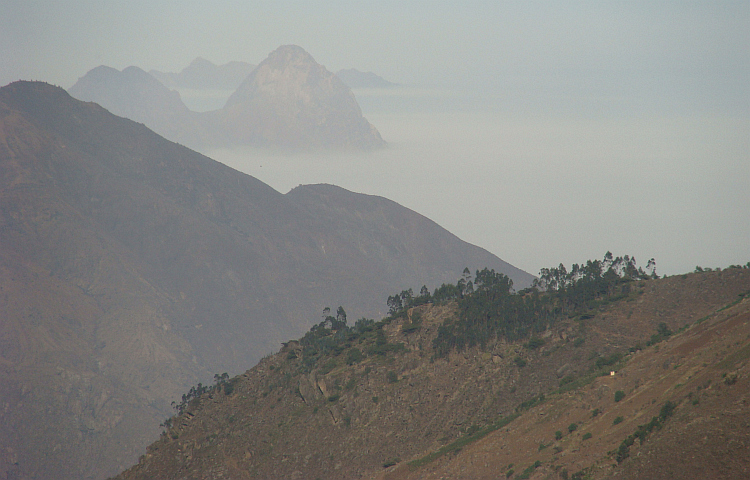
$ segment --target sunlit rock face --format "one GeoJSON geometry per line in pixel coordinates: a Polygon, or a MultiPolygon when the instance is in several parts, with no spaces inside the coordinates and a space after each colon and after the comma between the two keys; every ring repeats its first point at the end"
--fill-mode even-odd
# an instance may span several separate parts
{"type": "Polygon", "coordinates": [[[314,60],[310,54],[298,46],[288,45],[278,48],[254,70],[229,99],[222,113],[223,126],[231,142],[236,144],[277,145],[295,148],[305,146],[331,148],[376,148],[385,144],[379,133],[364,117],[351,90],[336,76],[314,60]]]}

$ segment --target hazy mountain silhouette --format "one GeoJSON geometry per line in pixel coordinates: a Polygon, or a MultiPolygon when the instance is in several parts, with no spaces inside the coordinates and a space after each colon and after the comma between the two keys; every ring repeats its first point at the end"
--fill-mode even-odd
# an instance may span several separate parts
{"type": "Polygon", "coordinates": [[[178,73],[151,70],[148,72],[167,87],[171,89],[177,88],[198,89],[235,90],[256,66],[246,62],[234,61],[221,65],[217,65],[201,57],[198,57],[178,73]]]}
{"type": "Polygon", "coordinates": [[[372,72],[362,72],[353,68],[339,70],[336,74],[346,85],[353,89],[358,88],[387,88],[397,86],[397,84],[388,81],[372,72]]]}
{"type": "Polygon", "coordinates": [[[303,49],[294,45],[281,46],[269,55],[249,76],[230,97],[221,113],[222,128],[229,136],[229,142],[240,144],[266,144],[293,147],[353,147],[366,149],[385,145],[379,133],[363,116],[355,98],[351,91],[340,79],[320,65],[303,49]]]}
{"type": "Polygon", "coordinates": [[[170,411],[169,403],[198,381],[209,381],[213,372],[240,372],[287,339],[296,337],[319,320],[323,307],[343,305],[353,319],[384,314],[386,296],[427,282],[429,289],[460,277],[462,267],[504,270],[522,287],[532,278],[479,248],[466,244],[428,219],[390,201],[329,186],[305,186],[283,195],[257,180],[163,138],[139,124],[113,115],[99,105],[75,100],[62,89],[38,82],[16,82],[0,89],[0,299],[4,318],[0,325],[0,396],[6,408],[0,410],[0,462],[7,476],[42,478],[101,478],[133,463],[170,411]]]}
{"type": "MultiPolygon", "coordinates": [[[[281,147],[297,149],[371,149],[386,145],[378,131],[364,118],[352,92],[340,79],[320,65],[299,46],[281,46],[253,70],[229,98],[223,109],[199,113],[189,111],[176,92],[171,91],[152,76],[137,67],[129,67],[121,72],[105,66],[95,68],[80,79],[68,92],[79,100],[94,101],[116,114],[140,122],[169,139],[196,149],[227,147],[242,145],[281,147]]],[[[188,73],[205,70],[206,61],[196,60],[188,73]]]]}
{"type": "Polygon", "coordinates": [[[98,66],[82,77],[69,89],[69,93],[79,100],[96,102],[115,114],[142,123],[161,135],[175,142],[193,146],[200,146],[206,130],[199,124],[199,115],[189,110],[182,101],[178,92],[171,90],[163,85],[150,74],[135,66],[128,67],[121,71],[105,66],[98,66]]]}

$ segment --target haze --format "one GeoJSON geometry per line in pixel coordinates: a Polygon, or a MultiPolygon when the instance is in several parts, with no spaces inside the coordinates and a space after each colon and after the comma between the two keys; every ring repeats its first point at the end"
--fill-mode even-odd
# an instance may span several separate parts
{"type": "MultiPolygon", "coordinates": [[[[600,258],[606,251],[634,255],[642,265],[655,256],[658,274],[691,272],[696,266],[719,267],[750,261],[750,6],[749,2],[584,2],[569,6],[562,2],[250,2],[49,2],[4,0],[0,10],[0,85],[20,79],[42,80],[68,88],[81,76],[101,63],[119,69],[135,64],[145,70],[179,71],[199,55],[219,64],[234,60],[258,63],[281,44],[299,44],[331,71],[348,68],[374,72],[403,86],[389,90],[354,91],[365,115],[389,143],[389,148],[368,154],[293,154],[249,149],[208,152],[210,156],[261,179],[282,192],[304,183],[332,183],[355,191],[388,197],[433,219],[463,239],[487,249],[516,266],[536,275],[540,268],[600,258]]],[[[207,102],[182,92],[188,106],[206,109],[207,102]]]]}

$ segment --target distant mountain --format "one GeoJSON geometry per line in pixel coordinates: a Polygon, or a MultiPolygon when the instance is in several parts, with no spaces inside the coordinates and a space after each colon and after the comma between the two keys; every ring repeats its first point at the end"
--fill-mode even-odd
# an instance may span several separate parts
{"type": "Polygon", "coordinates": [[[256,66],[246,62],[234,61],[221,65],[217,65],[201,57],[198,57],[178,73],[162,72],[153,69],[148,72],[167,87],[171,89],[182,88],[193,89],[235,90],[240,84],[251,72],[256,66]]]}
{"type": "Polygon", "coordinates": [[[213,373],[242,371],[287,339],[297,337],[319,320],[324,307],[344,306],[352,321],[363,316],[381,318],[388,296],[425,283],[431,289],[460,277],[463,266],[473,270],[487,266],[511,275],[520,289],[532,277],[479,248],[466,244],[428,219],[393,202],[324,185],[300,187],[285,195],[257,180],[163,138],[139,124],[112,114],[97,104],[77,101],[60,88],[37,82],[15,82],[0,90],[0,345],[0,478],[100,479],[134,463],[149,439],[159,434],[158,424],[172,412],[169,404],[198,381],[209,382],[213,373]]]}
{"type": "Polygon", "coordinates": [[[397,86],[397,84],[388,81],[372,72],[364,72],[354,69],[344,69],[338,71],[336,74],[346,85],[353,89],[360,88],[387,88],[397,86]]]}
{"type": "MultiPolygon", "coordinates": [[[[495,288],[466,295],[461,301],[423,303],[377,323],[345,330],[324,323],[299,340],[286,342],[282,349],[246,372],[184,402],[180,414],[167,421],[163,434],[147,449],[137,465],[116,477],[121,480],[229,478],[234,479],[367,479],[371,480],[508,479],[747,479],[750,403],[750,268],[731,268],[718,272],[695,273],[663,279],[626,281],[585,309],[566,312],[532,336],[516,340],[484,334],[499,303],[495,288]],[[441,355],[434,345],[459,322],[473,325],[450,350],[441,355]]],[[[551,297],[539,292],[527,296],[526,306],[551,297]]]]}
{"type": "MultiPolygon", "coordinates": [[[[129,67],[121,72],[103,65],[87,73],[68,92],[76,98],[87,101],[94,101],[116,114],[140,122],[169,139],[199,150],[245,145],[279,147],[297,149],[370,149],[382,147],[385,143],[376,128],[365,119],[350,88],[298,46],[281,46],[249,74],[220,110],[198,113],[189,111],[176,92],[171,91],[152,76],[137,67],[129,67]]],[[[181,78],[208,78],[209,62],[198,59],[181,78]]]]}
{"type": "Polygon", "coordinates": [[[285,45],[272,52],[250,75],[230,97],[221,113],[222,130],[227,132],[230,142],[240,144],[264,144],[300,147],[344,148],[349,147],[368,149],[385,145],[380,134],[363,116],[355,98],[350,89],[337,77],[316,62],[309,53],[296,45],[285,45]]]}
{"type": "Polygon", "coordinates": [[[200,146],[206,130],[200,124],[198,114],[190,111],[182,101],[178,92],[169,89],[163,85],[150,74],[135,66],[128,67],[121,71],[105,66],[99,66],[82,77],[69,89],[69,93],[79,100],[96,102],[115,114],[144,124],[161,135],[174,141],[193,146],[200,146]]]}

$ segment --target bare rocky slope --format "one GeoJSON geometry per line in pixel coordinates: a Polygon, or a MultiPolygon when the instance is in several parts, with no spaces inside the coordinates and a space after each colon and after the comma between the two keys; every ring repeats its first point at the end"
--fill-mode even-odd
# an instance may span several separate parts
{"type": "Polygon", "coordinates": [[[305,352],[307,342],[294,340],[243,374],[183,404],[183,412],[170,420],[160,439],[151,445],[137,464],[116,478],[121,479],[316,479],[462,479],[747,478],[750,467],[749,443],[750,347],[750,268],[733,268],[715,271],[633,282],[624,297],[585,313],[561,320],[542,333],[536,342],[498,340],[437,359],[432,345],[442,326],[456,316],[456,303],[421,305],[381,324],[383,334],[364,334],[310,363],[305,352]]]}
{"type": "MultiPolygon", "coordinates": [[[[298,149],[346,149],[367,150],[384,146],[384,142],[377,129],[366,120],[350,88],[303,49],[294,45],[285,45],[275,50],[245,77],[222,109],[199,113],[189,111],[175,91],[170,90],[151,75],[136,67],[128,67],[121,72],[105,66],[95,68],[79,79],[68,93],[81,100],[95,101],[113,113],[140,122],[169,139],[198,150],[244,145],[298,149]]],[[[190,72],[207,70],[205,63],[199,59],[182,76],[191,78],[190,72]]]]}
{"type": "MultiPolygon", "coordinates": [[[[388,295],[426,282],[430,288],[459,278],[462,267],[504,269],[508,265],[490,253],[467,244],[416,213],[388,201],[327,186],[307,186],[285,196],[257,180],[167,140],[135,122],[115,116],[96,104],[76,100],[60,88],[37,82],[17,82],[0,89],[0,407],[0,478],[105,478],[132,464],[150,439],[159,434],[159,423],[171,412],[170,403],[198,381],[208,382],[215,372],[239,373],[287,339],[299,336],[318,320],[323,307],[343,305],[353,317],[382,315],[388,295]]],[[[507,270],[521,285],[530,283],[532,276],[512,268],[507,270]]]]}

